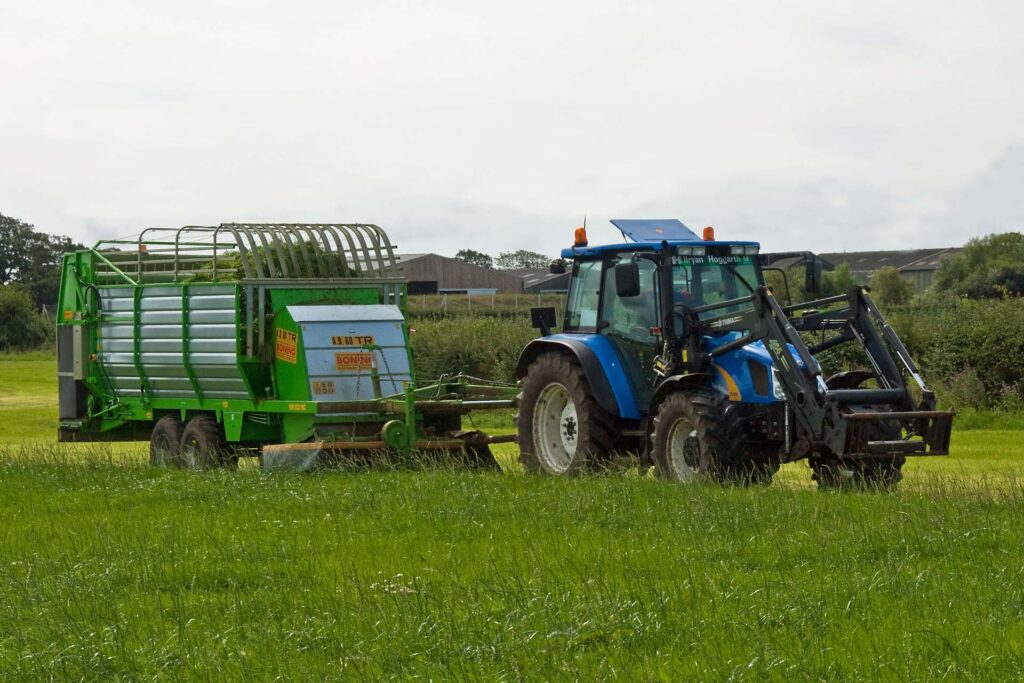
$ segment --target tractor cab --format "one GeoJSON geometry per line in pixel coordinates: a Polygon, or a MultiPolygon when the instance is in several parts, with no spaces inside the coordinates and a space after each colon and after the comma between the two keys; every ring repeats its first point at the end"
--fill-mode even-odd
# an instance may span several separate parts
{"type": "Polygon", "coordinates": [[[712,381],[734,401],[765,402],[775,400],[769,383],[771,360],[761,343],[755,342],[742,358],[735,355],[703,368],[701,360],[711,349],[741,336],[736,331],[696,335],[697,326],[690,323],[727,312],[743,313],[754,307],[750,297],[764,282],[758,260],[759,244],[747,241],[717,241],[710,226],[700,237],[676,219],[664,220],[615,220],[611,221],[633,242],[599,246],[587,245],[585,232],[577,231],[575,246],[562,252],[563,258],[574,260],[562,330],[563,334],[581,339],[595,334],[607,339],[621,363],[640,412],[645,410],[660,378],[665,377],[670,365],[684,363],[681,352],[691,345],[693,353],[687,352],[685,361],[696,371],[709,371],[712,381]],[[679,349],[667,348],[682,343],[679,349]]]}

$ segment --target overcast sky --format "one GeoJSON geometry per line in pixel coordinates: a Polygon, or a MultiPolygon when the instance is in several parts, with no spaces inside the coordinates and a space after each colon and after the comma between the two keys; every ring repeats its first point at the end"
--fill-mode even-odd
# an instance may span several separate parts
{"type": "Polygon", "coordinates": [[[972,236],[1024,227],[1024,2],[600,2],[256,2],[107,2],[0,2],[0,212],[85,241],[134,233],[143,227],[245,221],[374,222],[385,228],[402,250],[453,253],[462,246],[492,252],[524,248],[555,254],[586,214],[592,243],[619,239],[608,218],[678,217],[693,228],[714,224],[720,238],[759,239],[767,250],[809,249],[824,251],[959,245],[972,236]]]}

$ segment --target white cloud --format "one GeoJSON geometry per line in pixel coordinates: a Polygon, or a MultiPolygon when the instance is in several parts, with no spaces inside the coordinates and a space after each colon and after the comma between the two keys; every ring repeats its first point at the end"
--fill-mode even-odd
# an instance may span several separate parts
{"type": "Polygon", "coordinates": [[[618,239],[605,220],[652,210],[694,225],[712,222],[731,235],[761,239],[770,247],[828,249],[942,245],[1018,221],[1020,171],[993,162],[1022,141],[1024,48],[1016,34],[1024,8],[1011,2],[940,5],[922,2],[678,3],[270,2],[43,2],[5,6],[0,31],[0,211],[85,240],[127,233],[144,226],[244,220],[372,221],[383,225],[404,248],[452,253],[462,246],[495,251],[525,247],[556,253],[586,211],[594,238],[618,239]],[[979,217],[972,227],[942,232],[956,214],[979,217]],[[987,193],[973,188],[988,171],[1006,179],[987,193]]]}

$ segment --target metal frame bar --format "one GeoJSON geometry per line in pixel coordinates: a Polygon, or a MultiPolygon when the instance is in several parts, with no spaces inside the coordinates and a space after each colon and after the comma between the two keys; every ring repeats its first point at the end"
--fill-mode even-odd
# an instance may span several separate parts
{"type": "Polygon", "coordinates": [[[135,240],[108,240],[98,242],[92,249],[104,267],[98,272],[101,279],[118,278],[130,284],[149,282],[177,283],[207,278],[211,281],[328,280],[381,284],[381,281],[402,281],[393,247],[383,229],[371,224],[312,224],[308,223],[256,224],[226,223],[215,226],[188,225],[178,228],[145,228],[135,240]],[[240,263],[233,267],[225,262],[225,255],[237,255],[240,263]]]}
{"type": "Polygon", "coordinates": [[[191,360],[191,340],[189,332],[189,328],[190,324],[189,319],[190,314],[189,301],[189,284],[184,284],[181,289],[182,311],[182,364],[197,399],[202,400],[204,396],[193,368],[191,360]]]}

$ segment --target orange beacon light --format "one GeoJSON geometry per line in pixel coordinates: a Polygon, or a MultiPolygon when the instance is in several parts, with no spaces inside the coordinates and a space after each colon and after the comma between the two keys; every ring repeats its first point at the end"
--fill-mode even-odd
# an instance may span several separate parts
{"type": "Polygon", "coordinates": [[[578,227],[575,229],[574,240],[574,247],[586,247],[588,244],[588,240],[585,228],[583,227],[578,227]]]}

